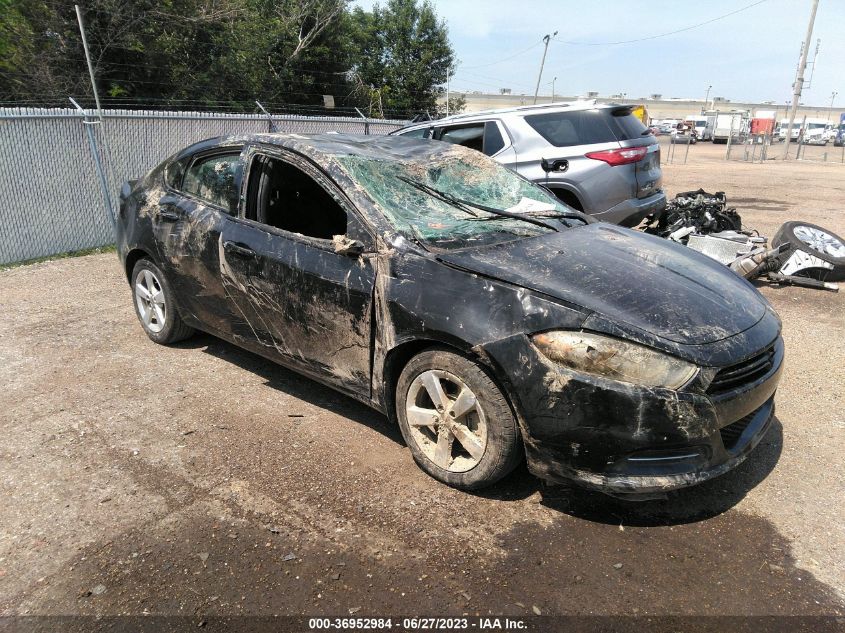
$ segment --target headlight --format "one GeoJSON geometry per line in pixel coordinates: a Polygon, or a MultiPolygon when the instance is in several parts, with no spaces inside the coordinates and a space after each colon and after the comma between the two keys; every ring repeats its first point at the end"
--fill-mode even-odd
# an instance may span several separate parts
{"type": "Polygon", "coordinates": [[[534,335],[532,341],[546,358],[572,369],[638,385],[676,389],[687,383],[697,372],[697,366],[641,345],[587,332],[552,331],[534,335]]]}

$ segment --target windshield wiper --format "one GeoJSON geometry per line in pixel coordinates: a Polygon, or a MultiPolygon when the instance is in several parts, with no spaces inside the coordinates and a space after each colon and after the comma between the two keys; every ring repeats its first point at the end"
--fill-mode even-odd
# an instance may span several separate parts
{"type": "MultiPolygon", "coordinates": [[[[478,220],[489,220],[490,218],[481,218],[468,207],[473,207],[485,212],[501,217],[519,220],[559,232],[559,229],[553,225],[538,219],[519,213],[513,213],[471,201],[458,198],[448,193],[428,185],[403,176],[396,176],[401,180],[406,183],[437,198],[441,199],[466,212],[473,216],[478,220]]],[[[573,214],[561,214],[560,217],[570,217],[580,219],[580,217],[573,214]]]]}
{"type": "MultiPolygon", "coordinates": [[[[559,229],[553,225],[536,218],[523,213],[513,213],[505,210],[487,206],[480,203],[458,199],[461,203],[472,206],[478,209],[502,218],[506,218],[520,220],[538,226],[544,227],[559,232],[559,229]]],[[[492,218],[478,218],[478,220],[489,220],[492,218]]],[[[560,217],[566,217],[562,213],[560,217]]]]}
{"type": "Polygon", "coordinates": [[[452,195],[430,186],[424,183],[402,176],[397,176],[398,179],[410,185],[419,190],[424,192],[453,206],[476,218],[480,216],[468,207],[467,203],[458,199],[452,195]]]}
{"type": "Polygon", "coordinates": [[[574,219],[586,223],[586,220],[580,215],[572,213],[552,212],[532,212],[513,214],[506,211],[497,210],[498,217],[480,217],[469,221],[494,221],[500,219],[509,219],[516,216],[520,219],[527,218],[564,219],[574,219]]]}

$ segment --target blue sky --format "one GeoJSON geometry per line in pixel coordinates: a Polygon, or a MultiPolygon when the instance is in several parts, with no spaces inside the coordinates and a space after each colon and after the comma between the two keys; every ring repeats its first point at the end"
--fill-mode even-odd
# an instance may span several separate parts
{"type": "MultiPolygon", "coordinates": [[[[433,0],[438,15],[446,20],[453,46],[460,62],[451,87],[457,90],[492,92],[508,86],[515,93],[533,94],[543,48],[541,38],[557,29],[559,35],[550,44],[539,93],[551,95],[551,80],[556,76],[555,93],[570,96],[597,90],[602,96],[624,92],[630,99],[658,92],[665,97],[704,98],[708,85],[713,86],[709,96],[722,96],[735,101],[774,101],[780,105],[791,99],[791,88],[811,6],[811,0],[769,0],[725,18],[678,34],[627,44],[602,44],[654,36],[695,25],[745,7],[756,0],[554,0],[433,0]]],[[[811,60],[817,38],[822,41],[811,88],[805,90],[801,101],[810,105],[829,105],[832,91],[840,92],[834,103],[845,109],[845,0],[820,0],[812,41],[811,60]]],[[[356,0],[355,4],[370,9],[374,0],[356,0]]]]}

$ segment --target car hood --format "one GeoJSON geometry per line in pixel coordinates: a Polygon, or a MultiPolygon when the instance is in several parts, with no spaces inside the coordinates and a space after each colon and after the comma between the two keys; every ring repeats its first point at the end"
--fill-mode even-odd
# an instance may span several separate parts
{"type": "Polygon", "coordinates": [[[491,246],[439,254],[438,259],[446,264],[533,290],[675,343],[693,345],[713,343],[747,330],[761,320],[767,309],[765,301],[749,283],[719,263],[684,246],[646,234],[603,223],[596,223],[538,237],[491,246]]]}

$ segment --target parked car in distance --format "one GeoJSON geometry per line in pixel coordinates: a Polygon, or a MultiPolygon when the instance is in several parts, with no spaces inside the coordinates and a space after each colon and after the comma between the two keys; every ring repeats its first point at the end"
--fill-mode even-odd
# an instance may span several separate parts
{"type": "Polygon", "coordinates": [[[663,120],[659,125],[660,133],[667,134],[671,134],[677,128],[677,124],[681,121],[677,120],[663,120]]]}
{"type": "Polygon", "coordinates": [[[502,109],[459,115],[409,126],[390,134],[438,140],[466,146],[484,153],[529,179],[548,187],[565,204],[602,220],[626,226],[634,226],[647,216],[660,211],[665,207],[666,197],[663,191],[659,144],[643,123],[632,113],[632,106],[598,105],[593,100],[502,109]]]}
{"type": "Polygon", "coordinates": [[[699,140],[699,135],[693,123],[685,121],[677,126],[675,130],[672,131],[670,139],[670,143],[695,144],[699,140]]]}
{"type": "Polygon", "coordinates": [[[695,136],[696,140],[708,140],[706,136],[708,121],[708,117],[703,115],[690,115],[684,119],[684,123],[686,124],[694,130],[696,134],[695,136]]]}
{"type": "Polygon", "coordinates": [[[478,152],[463,147],[405,137],[261,134],[208,140],[181,151],[121,190],[117,235],[118,252],[141,327],[152,341],[170,345],[200,329],[315,379],[390,416],[398,425],[417,464],[434,478],[458,488],[474,489],[495,483],[525,457],[532,473],[550,481],[571,481],[611,494],[657,495],[720,475],[744,460],[770,427],[783,356],[779,317],[753,286],[711,258],[669,241],[595,220],[562,204],[546,190],[478,152]]]}

